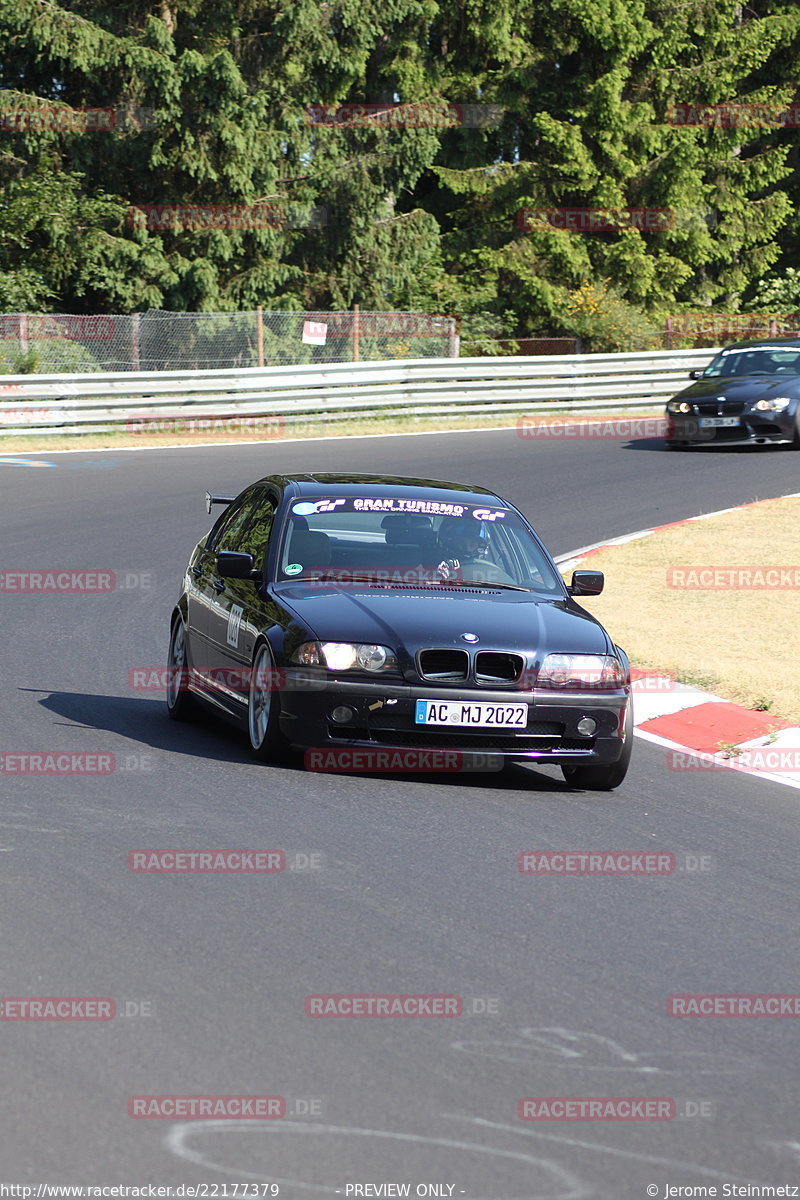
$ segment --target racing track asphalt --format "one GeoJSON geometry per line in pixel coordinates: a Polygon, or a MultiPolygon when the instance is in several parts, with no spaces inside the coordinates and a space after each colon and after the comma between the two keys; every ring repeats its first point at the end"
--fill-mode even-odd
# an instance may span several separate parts
{"type": "Polygon", "coordinates": [[[3,568],[104,568],[135,585],[104,596],[3,596],[2,740],[5,751],[112,752],[120,768],[107,777],[5,775],[0,830],[0,954],[3,996],[104,996],[152,1011],[103,1023],[1,1022],[3,1105],[0,1178],[16,1183],[117,1184],[235,1183],[282,1180],[281,1196],[334,1195],[350,1183],[452,1184],[455,1198],[639,1200],[649,1185],[749,1183],[800,1184],[796,1123],[798,1038],[792,1019],[680,1020],[665,1015],[670,993],[793,993],[797,979],[796,865],[800,840],[796,792],[733,773],[670,772],[662,749],[638,739],[626,784],[611,795],[569,791],[554,771],[516,768],[498,777],[336,777],[253,765],[241,736],[209,721],[183,728],[166,721],[160,694],[129,690],[128,668],[163,663],[169,613],[190,548],[207,527],[204,488],[235,491],[270,470],[347,469],[449,478],[487,484],[524,509],[556,555],[612,535],[734,504],[797,491],[798,457],[784,451],[668,453],[656,442],[520,441],[513,430],[295,444],[29,456],[51,468],[2,459],[3,568]],[[533,878],[517,873],[516,855],[531,849],[631,849],[711,856],[711,869],[651,878],[533,878]],[[257,847],[322,854],[320,870],[266,875],[133,875],[125,864],[130,849],[257,847]],[[125,1114],[131,1094],[243,1094],[319,1101],[320,1115],[275,1122],[134,1120],[125,1114]],[[657,1123],[521,1122],[516,1115],[521,1096],[659,1096],[707,1104],[708,1115],[657,1123]],[[324,992],[459,994],[499,1012],[452,1019],[308,1019],[305,995],[324,992]]]}

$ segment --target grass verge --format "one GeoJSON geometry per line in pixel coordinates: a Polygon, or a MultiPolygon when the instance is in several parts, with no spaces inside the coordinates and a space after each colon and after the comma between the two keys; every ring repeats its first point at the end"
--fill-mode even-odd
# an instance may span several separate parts
{"type": "Polygon", "coordinates": [[[514,428],[523,417],[528,428],[534,419],[539,423],[640,419],[658,416],[653,410],[640,412],[591,410],[581,414],[572,410],[545,414],[533,417],[520,413],[454,416],[447,414],[429,417],[397,416],[389,418],[367,417],[338,422],[316,421],[286,424],[277,436],[265,436],[264,430],[245,428],[233,431],[194,432],[180,427],[162,432],[135,433],[122,431],[80,435],[0,435],[0,456],[13,452],[110,449],[189,445],[256,443],[326,437],[338,437],[423,432],[439,432],[506,427],[514,428]]]}
{"type": "Polygon", "coordinates": [[[711,691],[736,703],[800,723],[800,678],[793,665],[796,647],[800,572],[797,531],[800,521],[800,497],[764,501],[718,516],[678,526],[590,556],[582,565],[606,572],[606,590],[600,597],[587,599],[584,606],[603,623],[637,668],[644,668],[711,691]]]}

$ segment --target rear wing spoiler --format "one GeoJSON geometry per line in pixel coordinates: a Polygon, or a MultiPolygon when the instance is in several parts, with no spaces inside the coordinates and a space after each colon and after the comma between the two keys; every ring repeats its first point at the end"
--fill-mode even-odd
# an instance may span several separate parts
{"type": "Polygon", "coordinates": [[[205,496],[205,500],[207,511],[210,515],[212,506],[216,504],[221,505],[228,505],[236,498],[233,496],[212,494],[206,490],[205,496]]]}

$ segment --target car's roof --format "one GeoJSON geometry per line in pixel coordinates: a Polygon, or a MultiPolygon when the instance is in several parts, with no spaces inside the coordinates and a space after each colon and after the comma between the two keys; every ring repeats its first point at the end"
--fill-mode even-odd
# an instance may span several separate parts
{"type": "Polygon", "coordinates": [[[757,348],[787,348],[800,349],[800,338],[768,338],[732,343],[724,347],[725,351],[736,350],[747,350],[757,348]]]}
{"type": "Polygon", "coordinates": [[[424,499],[441,500],[444,492],[449,500],[470,504],[479,501],[491,502],[496,505],[503,505],[507,503],[490,490],[476,486],[437,480],[374,474],[316,472],[269,476],[257,482],[276,485],[296,496],[325,496],[334,491],[336,495],[373,497],[386,496],[402,497],[411,496],[424,499]]]}

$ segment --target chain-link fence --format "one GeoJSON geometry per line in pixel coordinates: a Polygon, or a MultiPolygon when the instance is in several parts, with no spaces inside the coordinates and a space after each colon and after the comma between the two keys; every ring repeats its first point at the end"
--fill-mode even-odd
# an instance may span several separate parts
{"type": "Polygon", "coordinates": [[[195,370],[369,360],[459,356],[458,321],[453,317],[410,312],[292,312],[268,311],[217,313],[182,313],[154,310],[139,314],[94,316],[14,314],[0,315],[0,373],[195,370]]]}
{"type": "Polygon", "coordinates": [[[488,313],[462,319],[416,312],[361,312],[357,310],[346,312],[304,312],[268,311],[217,313],[182,313],[154,310],[138,314],[88,316],[53,314],[0,314],[0,373],[90,372],[228,369],[357,361],[493,355],[553,355],[592,352],[674,350],[717,346],[741,340],[800,335],[800,313],[729,314],[709,312],[675,314],[647,335],[626,336],[620,329],[597,340],[569,337],[507,337],[488,313]]]}

